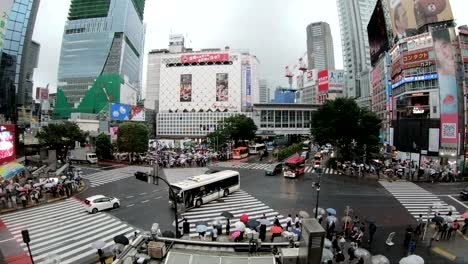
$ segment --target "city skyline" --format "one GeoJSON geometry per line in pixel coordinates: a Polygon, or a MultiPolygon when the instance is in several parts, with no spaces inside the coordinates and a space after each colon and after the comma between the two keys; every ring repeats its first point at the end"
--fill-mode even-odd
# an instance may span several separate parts
{"type": "MultiPolygon", "coordinates": [[[[222,48],[227,45],[234,49],[249,49],[251,53],[256,54],[260,61],[261,78],[271,80],[274,86],[278,85],[287,86],[287,79],[283,77],[284,73],[284,66],[293,64],[306,50],[306,38],[305,27],[312,22],[323,21],[330,24],[334,44],[335,68],[343,69],[341,41],[336,1],[329,1],[321,4],[322,9],[314,8],[314,2],[297,0],[291,1],[286,7],[282,2],[261,0],[254,3],[228,0],[216,4],[219,10],[233,10],[229,13],[221,12],[204,17],[199,15],[205,7],[213,4],[214,0],[204,0],[202,4],[189,2],[185,0],[179,0],[163,5],[152,0],[146,3],[144,21],[146,25],[146,29],[143,76],[143,85],[146,81],[146,68],[147,54],[152,49],[167,48],[169,33],[183,33],[187,38],[187,45],[195,49],[208,48],[222,48]],[[256,19],[251,22],[245,20],[239,21],[242,13],[261,9],[269,12],[256,13],[256,19]],[[265,50],[265,41],[260,41],[259,37],[267,37],[271,45],[265,50]],[[271,24],[271,18],[279,18],[278,24],[271,24]],[[178,13],[182,19],[169,19],[178,13]],[[218,18],[219,23],[211,23],[218,18]],[[184,10],[178,10],[182,5],[184,10]]],[[[34,87],[50,85],[51,91],[55,91],[57,83],[57,72],[63,29],[67,16],[70,0],[48,0],[41,2],[33,38],[36,42],[43,43],[38,66],[34,75],[34,87]]],[[[461,15],[468,5],[464,0],[452,0],[451,3],[456,23],[460,25],[468,24],[468,18],[461,15]]]]}

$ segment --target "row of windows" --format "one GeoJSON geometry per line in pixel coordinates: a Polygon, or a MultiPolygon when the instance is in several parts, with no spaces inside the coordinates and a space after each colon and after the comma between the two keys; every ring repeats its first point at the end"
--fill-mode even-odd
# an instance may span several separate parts
{"type": "Polygon", "coordinates": [[[87,29],[83,28],[77,28],[75,29],[67,29],[65,32],[65,34],[74,34],[86,32],[84,31],[87,29]]]}
{"type": "Polygon", "coordinates": [[[438,87],[438,81],[436,80],[425,80],[427,81],[422,81],[406,83],[400,86],[393,90],[393,95],[398,95],[407,91],[411,91],[424,90],[434,89],[438,87]]]}
{"type": "Polygon", "coordinates": [[[436,65],[430,65],[432,66],[424,67],[419,67],[407,69],[403,70],[404,77],[405,76],[412,76],[421,75],[425,74],[436,73],[437,71],[436,65]]]}

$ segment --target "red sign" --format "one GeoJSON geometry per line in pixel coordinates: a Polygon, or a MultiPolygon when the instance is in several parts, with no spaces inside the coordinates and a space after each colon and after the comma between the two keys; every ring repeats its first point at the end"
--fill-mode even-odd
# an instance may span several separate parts
{"type": "Polygon", "coordinates": [[[207,54],[200,54],[182,55],[181,58],[181,62],[184,63],[189,63],[210,62],[218,62],[229,61],[229,54],[227,53],[211,53],[207,54]]]}
{"type": "Polygon", "coordinates": [[[403,58],[403,63],[410,63],[419,61],[426,60],[429,58],[428,53],[427,51],[423,51],[425,52],[420,52],[412,54],[404,55],[403,58]]]}
{"type": "Polygon", "coordinates": [[[2,165],[6,163],[14,161],[16,159],[15,150],[15,125],[0,125],[0,165],[2,165]]]}
{"type": "Polygon", "coordinates": [[[324,92],[328,91],[329,86],[328,79],[328,70],[323,70],[319,72],[318,73],[318,91],[320,92],[324,92]]]}
{"type": "Polygon", "coordinates": [[[48,100],[49,98],[49,92],[48,88],[44,88],[38,87],[36,89],[36,99],[39,100],[48,100]]]}

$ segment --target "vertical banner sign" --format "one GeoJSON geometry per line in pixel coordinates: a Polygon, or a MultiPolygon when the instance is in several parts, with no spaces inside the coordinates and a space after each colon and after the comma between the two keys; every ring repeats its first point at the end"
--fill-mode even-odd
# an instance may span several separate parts
{"type": "Polygon", "coordinates": [[[217,73],[216,76],[216,101],[221,102],[228,101],[228,73],[217,73]]]}
{"type": "Polygon", "coordinates": [[[13,161],[16,159],[15,150],[15,125],[0,125],[0,165],[13,161]]]}
{"type": "Polygon", "coordinates": [[[440,123],[441,121],[440,130],[441,135],[440,140],[442,148],[456,148],[458,141],[458,97],[456,77],[456,65],[453,46],[452,43],[454,33],[453,29],[442,29],[444,30],[433,31],[432,34],[436,57],[439,86],[440,112],[441,112],[440,123]]]}
{"type": "Polygon", "coordinates": [[[246,71],[245,69],[246,75],[246,106],[249,107],[251,106],[251,69],[250,65],[246,65],[246,71]]]}
{"type": "Polygon", "coordinates": [[[192,75],[190,74],[182,74],[180,80],[180,102],[191,102],[192,98],[192,75]]]}
{"type": "Polygon", "coordinates": [[[328,70],[323,70],[319,72],[318,73],[318,92],[327,92],[329,88],[328,75],[328,70]]]}
{"type": "Polygon", "coordinates": [[[13,0],[1,0],[0,3],[0,57],[2,53],[3,44],[5,40],[5,33],[7,28],[7,24],[10,12],[13,4],[13,0]]]}

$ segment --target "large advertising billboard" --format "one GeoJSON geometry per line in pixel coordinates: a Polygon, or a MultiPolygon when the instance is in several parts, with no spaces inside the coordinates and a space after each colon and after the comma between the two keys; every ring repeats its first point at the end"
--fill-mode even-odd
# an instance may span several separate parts
{"type": "Polygon", "coordinates": [[[192,100],[192,75],[190,74],[181,74],[180,79],[180,102],[191,102],[192,100]]]}
{"type": "Polygon", "coordinates": [[[221,102],[228,101],[228,73],[217,73],[216,76],[216,101],[221,102]]]}
{"type": "Polygon", "coordinates": [[[434,49],[436,57],[439,88],[440,111],[441,133],[440,141],[441,143],[441,147],[456,148],[458,143],[458,94],[456,78],[456,68],[455,53],[452,42],[455,38],[455,33],[452,27],[446,29],[438,30],[432,32],[432,36],[434,45],[434,49]]]}
{"type": "Polygon", "coordinates": [[[138,106],[130,106],[130,121],[145,121],[145,111],[144,107],[138,106]]]}
{"type": "Polygon", "coordinates": [[[110,120],[119,121],[145,121],[145,111],[144,107],[127,105],[125,104],[112,103],[110,106],[110,120]]]}
{"type": "Polygon", "coordinates": [[[14,161],[16,159],[15,150],[15,125],[0,125],[0,165],[2,165],[6,163],[14,161]]]}
{"type": "Polygon", "coordinates": [[[38,87],[36,89],[36,100],[48,100],[49,98],[49,91],[47,87],[46,88],[38,87]]]}
{"type": "Polygon", "coordinates": [[[207,54],[198,54],[182,55],[181,58],[181,62],[184,63],[190,63],[211,62],[220,62],[229,61],[229,54],[227,53],[211,53],[207,54]]]}
{"type": "Polygon", "coordinates": [[[387,0],[392,24],[393,36],[399,39],[416,35],[419,28],[429,24],[440,22],[453,20],[453,16],[449,0],[387,0]]]}
{"type": "Polygon", "coordinates": [[[328,74],[328,70],[321,70],[323,71],[319,71],[317,77],[318,75],[318,92],[327,92],[329,88],[329,84],[328,80],[329,76],[328,74]]]}
{"type": "Polygon", "coordinates": [[[378,0],[375,7],[374,11],[370,19],[367,29],[368,34],[369,48],[371,59],[371,64],[373,67],[378,60],[380,55],[384,52],[390,48],[387,30],[387,25],[385,21],[384,12],[381,0],[378,0]]]}
{"type": "Polygon", "coordinates": [[[344,87],[344,71],[342,70],[329,70],[328,73],[328,89],[331,90],[338,91],[342,91],[344,87]]]}

